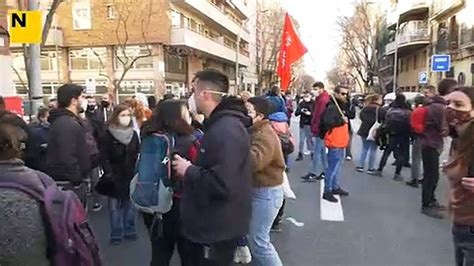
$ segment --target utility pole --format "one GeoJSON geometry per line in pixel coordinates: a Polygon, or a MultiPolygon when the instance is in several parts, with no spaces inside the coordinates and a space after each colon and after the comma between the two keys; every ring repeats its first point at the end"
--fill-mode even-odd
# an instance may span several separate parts
{"type": "Polygon", "coordinates": [[[237,38],[236,52],[235,69],[235,94],[238,94],[239,92],[240,85],[239,70],[239,62],[240,44],[241,38],[240,33],[238,33],[237,38]]]}
{"type": "Polygon", "coordinates": [[[395,45],[394,62],[394,66],[393,85],[393,92],[395,93],[397,89],[397,84],[398,66],[398,38],[399,24],[399,20],[397,17],[397,20],[395,32],[395,45]]]}
{"type": "MultiPolygon", "coordinates": [[[[29,61],[28,59],[29,65],[28,70],[28,80],[29,90],[31,98],[31,113],[36,114],[39,107],[43,105],[43,98],[41,82],[40,52],[40,44],[29,44],[27,49],[28,53],[29,61]]],[[[38,10],[39,6],[39,1],[35,0],[28,0],[28,10],[31,11],[38,10]]]]}

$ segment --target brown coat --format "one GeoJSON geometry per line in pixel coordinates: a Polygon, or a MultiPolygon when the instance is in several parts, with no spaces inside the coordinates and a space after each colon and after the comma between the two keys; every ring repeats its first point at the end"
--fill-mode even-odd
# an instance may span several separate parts
{"type": "Polygon", "coordinates": [[[448,163],[443,166],[443,170],[448,177],[450,184],[450,210],[453,218],[453,222],[457,224],[462,225],[474,226],[474,193],[464,188],[462,184],[462,178],[468,176],[468,166],[459,158],[453,153],[448,163]]]}
{"type": "Polygon", "coordinates": [[[252,175],[253,183],[254,187],[271,187],[281,185],[283,182],[283,173],[286,167],[283,156],[280,140],[267,119],[256,123],[250,128],[252,140],[251,151],[252,175]]]}

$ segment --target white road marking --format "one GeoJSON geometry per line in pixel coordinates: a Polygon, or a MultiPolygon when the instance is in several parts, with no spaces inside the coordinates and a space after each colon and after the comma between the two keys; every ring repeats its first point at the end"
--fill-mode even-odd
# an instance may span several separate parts
{"type": "Polygon", "coordinates": [[[302,222],[297,221],[296,219],[292,217],[288,217],[286,220],[290,222],[296,226],[299,227],[303,227],[304,225],[304,223],[302,222]]]}
{"type": "Polygon", "coordinates": [[[321,220],[330,221],[342,222],[344,221],[344,217],[343,210],[341,202],[339,195],[334,196],[338,199],[338,203],[332,203],[326,200],[322,199],[323,194],[324,190],[324,181],[323,179],[320,183],[320,214],[321,220]]]}

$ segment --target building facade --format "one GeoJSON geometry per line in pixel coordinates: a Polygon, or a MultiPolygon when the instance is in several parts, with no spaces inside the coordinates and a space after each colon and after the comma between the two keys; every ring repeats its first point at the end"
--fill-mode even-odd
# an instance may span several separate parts
{"type": "MultiPolygon", "coordinates": [[[[194,73],[205,68],[214,68],[222,71],[230,76],[232,89],[237,90],[236,82],[240,89],[250,88],[258,82],[252,78],[255,71],[251,67],[251,46],[256,44],[255,33],[251,34],[248,22],[255,9],[244,0],[147,0],[125,1],[103,0],[72,0],[63,2],[55,13],[48,39],[41,53],[41,71],[44,100],[54,97],[57,88],[64,82],[72,82],[86,86],[88,94],[99,95],[105,93],[114,93],[120,101],[139,93],[158,96],[168,93],[182,96],[188,93],[194,73]]],[[[27,93],[25,83],[26,75],[22,50],[20,46],[12,46],[13,79],[16,93],[26,97],[27,93]]],[[[50,0],[41,0],[41,8],[46,17],[50,0]]],[[[16,8],[14,0],[7,0],[8,8],[16,8]]]]}

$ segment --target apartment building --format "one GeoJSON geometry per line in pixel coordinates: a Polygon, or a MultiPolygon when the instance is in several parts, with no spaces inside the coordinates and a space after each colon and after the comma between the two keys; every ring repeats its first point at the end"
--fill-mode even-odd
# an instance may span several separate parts
{"type": "Polygon", "coordinates": [[[384,62],[381,69],[392,78],[392,82],[386,85],[392,86],[386,88],[388,92],[393,90],[393,82],[395,82],[395,88],[405,91],[417,91],[424,85],[419,83],[419,76],[421,72],[427,72],[429,64],[428,58],[430,42],[430,34],[428,28],[431,4],[429,0],[399,0],[393,2],[392,10],[389,12],[387,24],[389,30],[391,30],[391,42],[387,44],[384,62]],[[393,68],[396,64],[397,67],[396,74],[393,68]],[[389,73],[390,71],[394,71],[395,77],[389,73]]]}
{"type": "Polygon", "coordinates": [[[433,46],[431,52],[433,54],[451,54],[452,63],[450,71],[443,73],[432,73],[431,80],[434,84],[445,78],[452,78],[457,80],[462,85],[474,86],[474,0],[434,0],[432,9],[431,18],[432,26],[433,30],[432,39],[433,46]]]}
{"type": "Polygon", "coordinates": [[[8,33],[7,12],[6,4],[4,0],[0,0],[0,95],[6,96],[10,96],[16,94],[13,88],[12,79],[10,74],[11,58],[9,47],[9,37],[8,33]]]}
{"type": "MultiPolygon", "coordinates": [[[[189,91],[191,81],[195,72],[207,68],[216,68],[229,75],[232,80],[231,86],[241,85],[240,89],[253,87],[257,82],[251,64],[255,52],[248,48],[255,44],[255,34],[250,33],[248,22],[255,8],[244,0],[144,0],[128,1],[106,0],[70,0],[62,3],[55,15],[48,39],[41,53],[41,71],[44,100],[54,96],[59,85],[65,82],[72,82],[85,85],[89,94],[99,95],[108,92],[116,93],[121,101],[138,93],[158,96],[168,93],[183,95],[189,91]]],[[[23,83],[26,79],[21,46],[11,47],[13,60],[12,66],[16,71],[12,74],[15,85],[16,93],[26,97],[27,91],[23,83]]],[[[41,0],[41,8],[45,15],[50,5],[50,0],[41,0]]],[[[8,0],[8,8],[15,8],[15,1],[8,0]]]]}

